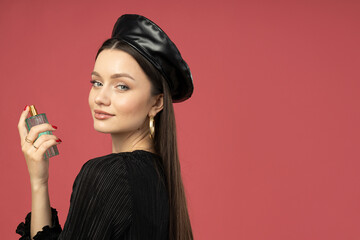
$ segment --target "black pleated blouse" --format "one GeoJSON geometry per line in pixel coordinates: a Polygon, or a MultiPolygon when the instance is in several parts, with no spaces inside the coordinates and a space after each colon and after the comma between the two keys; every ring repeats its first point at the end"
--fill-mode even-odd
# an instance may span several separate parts
{"type": "MultiPolygon", "coordinates": [[[[69,212],[63,230],[60,226],[56,209],[51,206],[53,227],[46,226],[34,236],[34,240],[49,239],[74,239],[78,240],[85,239],[168,239],[169,210],[167,190],[160,156],[144,150],[136,150],[132,152],[113,153],[92,159],[86,162],[82,167],[74,182],[70,202],[69,212]]],[[[24,221],[17,226],[16,233],[21,235],[20,240],[30,239],[30,230],[31,212],[29,212],[24,221]]]]}

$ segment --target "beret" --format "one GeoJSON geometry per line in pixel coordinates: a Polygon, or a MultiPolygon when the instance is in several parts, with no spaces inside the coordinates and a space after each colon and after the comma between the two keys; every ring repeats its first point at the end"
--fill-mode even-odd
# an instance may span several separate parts
{"type": "Polygon", "coordinates": [[[185,62],[176,46],[162,29],[152,21],[143,16],[135,14],[124,14],[118,18],[113,28],[111,38],[121,39],[127,43],[136,50],[150,62],[164,77],[168,84],[171,94],[173,103],[181,102],[191,97],[193,90],[193,81],[191,72],[186,62],[185,62]]]}

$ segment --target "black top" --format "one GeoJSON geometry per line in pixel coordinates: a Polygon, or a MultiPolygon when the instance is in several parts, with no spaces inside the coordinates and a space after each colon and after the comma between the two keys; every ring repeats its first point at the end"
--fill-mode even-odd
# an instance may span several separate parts
{"type": "MultiPolygon", "coordinates": [[[[60,227],[56,209],[52,208],[52,219],[53,227],[46,226],[34,236],[34,240],[47,239],[119,239],[168,239],[169,210],[167,193],[160,156],[144,150],[137,150],[130,152],[113,153],[92,159],[86,162],[82,167],[74,182],[70,202],[69,212],[63,229],[60,227]]],[[[30,239],[30,228],[31,212],[26,215],[25,221],[18,225],[16,232],[21,235],[21,240],[30,239]]]]}

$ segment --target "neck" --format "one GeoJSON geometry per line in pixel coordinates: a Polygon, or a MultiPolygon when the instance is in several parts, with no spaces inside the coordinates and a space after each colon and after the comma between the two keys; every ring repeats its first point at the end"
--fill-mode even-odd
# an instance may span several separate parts
{"type": "Polygon", "coordinates": [[[145,150],[151,152],[155,152],[154,149],[153,142],[150,137],[149,133],[145,132],[135,131],[136,132],[126,133],[117,133],[111,134],[112,140],[112,152],[114,153],[125,152],[131,152],[135,150],[145,150]]]}

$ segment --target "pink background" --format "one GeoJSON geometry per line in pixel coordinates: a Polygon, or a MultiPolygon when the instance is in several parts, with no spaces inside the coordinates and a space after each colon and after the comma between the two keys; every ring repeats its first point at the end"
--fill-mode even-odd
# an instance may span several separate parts
{"type": "Polygon", "coordinates": [[[175,105],[180,156],[195,239],[299,240],[324,239],[360,239],[360,173],[359,81],[360,5],[357,1],[191,1],[9,1],[0,1],[1,134],[0,169],[1,196],[0,223],[1,239],[19,239],[14,230],[32,208],[28,174],[25,161],[21,151],[17,123],[25,104],[34,104],[41,113],[45,111],[50,122],[59,127],[55,134],[64,141],[59,147],[60,155],[50,160],[50,198],[52,206],[58,209],[61,226],[66,219],[73,182],[83,163],[92,158],[111,153],[110,136],[95,132],[87,101],[95,55],[102,42],[110,36],[113,25],[118,17],[125,13],[143,14],[160,25],[176,43],[193,74],[195,90],[192,99],[175,105]]]}

